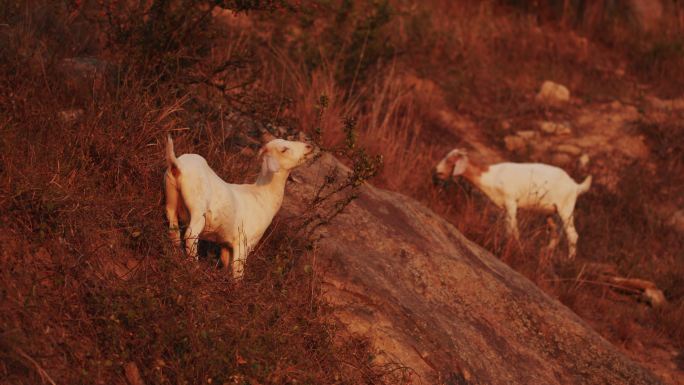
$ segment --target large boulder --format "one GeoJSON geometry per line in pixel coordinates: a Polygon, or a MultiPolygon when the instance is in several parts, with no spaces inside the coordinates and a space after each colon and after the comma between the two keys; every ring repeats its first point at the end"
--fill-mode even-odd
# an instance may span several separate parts
{"type": "MultiPolygon", "coordinates": [[[[365,185],[360,188],[359,197],[327,226],[321,228],[316,262],[327,300],[334,305],[336,317],[351,332],[367,336],[380,352],[376,363],[399,363],[412,368],[424,384],[656,384],[660,381],[648,371],[628,359],[565,306],[545,294],[532,283],[477,245],[471,242],[440,216],[406,196],[365,185]]],[[[347,172],[332,156],[325,155],[313,164],[299,169],[296,176],[299,183],[289,185],[279,221],[290,221],[310,210],[307,203],[332,167],[347,172]]]]}

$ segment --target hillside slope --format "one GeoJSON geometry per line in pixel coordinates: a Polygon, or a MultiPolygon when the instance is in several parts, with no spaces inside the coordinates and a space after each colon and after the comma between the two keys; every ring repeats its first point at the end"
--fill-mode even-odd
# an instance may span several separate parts
{"type": "MultiPolygon", "coordinates": [[[[363,186],[357,199],[323,231],[316,256],[317,272],[321,274],[326,298],[335,305],[337,318],[351,331],[366,336],[383,352],[379,359],[384,362],[398,362],[413,369],[423,383],[544,384],[659,384],[654,376],[625,357],[565,306],[550,298],[532,283],[480,247],[469,241],[444,219],[408,197],[369,186],[363,186]]],[[[341,167],[333,157],[327,155],[297,174],[304,182],[289,186],[283,218],[296,216],[308,210],[304,197],[310,197],[333,168],[341,167]]]]}
{"type": "MultiPolygon", "coordinates": [[[[0,255],[0,384],[124,384],[131,367],[148,383],[355,384],[405,383],[407,373],[417,373],[423,382],[465,383],[648,382],[654,379],[615,352],[615,348],[674,385],[684,382],[684,237],[673,229],[684,212],[684,71],[684,6],[668,1],[658,28],[648,32],[633,28],[629,10],[619,2],[564,2],[563,12],[548,12],[559,0],[431,1],[297,1],[221,2],[206,0],[102,2],[9,1],[0,11],[0,255]],[[373,184],[402,196],[359,184],[361,198],[329,222],[350,199],[347,190],[317,218],[311,185],[291,185],[287,208],[250,257],[246,280],[238,286],[219,267],[210,247],[199,263],[192,263],[169,243],[163,209],[163,140],[170,131],[180,153],[199,153],[227,182],[250,182],[258,171],[259,128],[284,138],[302,131],[336,154],[385,161],[373,184]],[[550,235],[541,216],[520,216],[522,243],[505,238],[501,211],[465,183],[432,186],[430,169],[453,146],[465,146],[488,161],[539,161],[564,167],[574,178],[594,175],[592,189],[578,202],[576,224],[580,235],[578,259],[545,266],[540,251],[550,235]],[[591,278],[587,266],[655,283],[669,304],[656,309],[591,278]],[[535,96],[546,79],[568,86],[572,97],[564,105],[541,105],[535,96]],[[323,239],[316,244],[291,221],[317,225],[323,239]],[[616,347],[611,347],[584,326],[582,319],[616,347]],[[548,298],[498,260],[536,284],[548,298]],[[374,361],[376,347],[385,352],[374,361]]],[[[309,182],[329,176],[319,163],[301,177],[309,182]]]]}

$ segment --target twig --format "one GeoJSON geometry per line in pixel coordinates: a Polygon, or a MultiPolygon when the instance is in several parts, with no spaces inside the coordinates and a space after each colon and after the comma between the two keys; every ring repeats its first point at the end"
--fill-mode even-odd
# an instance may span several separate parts
{"type": "Polygon", "coordinates": [[[14,347],[15,351],[22,357],[34,365],[36,370],[44,383],[46,381],[53,385],[56,385],[55,381],[51,378],[47,372],[42,368],[38,362],[37,362],[20,348],[14,347]]]}
{"type": "Polygon", "coordinates": [[[365,55],[365,52],[368,40],[370,33],[370,28],[368,28],[367,32],[364,38],[364,40],[359,58],[359,60],[357,64],[348,95],[351,97],[353,93],[354,88],[361,65],[365,55]]]}
{"type": "Polygon", "coordinates": [[[554,279],[548,279],[543,281],[550,282],[573,281],[577,282],[578,284],[576,287],[579,287],[580,284],[585,283],[615,288],[623,290],[637,294],[641,294],[641,291],[627,287],[622,286],[605,282],[589,280],[578,280],[574,278],[567,278],[563,279],[558,278],[554,279]]]}

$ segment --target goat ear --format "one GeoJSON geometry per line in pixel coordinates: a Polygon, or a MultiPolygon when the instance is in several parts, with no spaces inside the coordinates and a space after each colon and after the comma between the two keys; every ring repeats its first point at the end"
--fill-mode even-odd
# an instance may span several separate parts
{"type": "Polygon", "coordinates": [[[263,163],[262,168],[267,170],[273,173],[278,172],[280,169],[280,165],[277,159],[271,155],[270,154],[266,154],[263,159],[263,163]]]}
{"type": "Polygon", "coordinates": [[[468,160],[467,156],[460,156],[455,160],[454,167],[452,173],[453,176],[457,176],[463,174],[465,171],[468,165],[468,160]]]}

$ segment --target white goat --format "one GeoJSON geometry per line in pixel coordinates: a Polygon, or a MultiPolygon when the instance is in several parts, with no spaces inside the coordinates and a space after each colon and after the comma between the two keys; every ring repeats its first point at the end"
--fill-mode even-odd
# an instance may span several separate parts
{"type": "MultiPolygon", "coordinates": [[[[506,210],[508,230],[518,240],[519,236],[516,217],[518,208],[535,210],[547,213],[557,213],[563,223],[568,243],[568,258],[573,259],[576,254],[576,246],[578,238],[573,219],[573,213],[577,197],[588,190],[591,184],[592,179],[590,175],[580,184],[576,183],[565,171],[557,167],[545,164],[535,163],[513,163],[509,162],[490,165],[482,165],[470,162],[465,149],[454,149],[437,164],[435,171],[435,176],[440,179],[445,180],[461,175],[487,195],[495,205],[506,210]]],[[[551,247],[555,247],[556,242],[552,240],[551,247]]]]}
{"type": "Polygon", "coordinates": [[[170,236],[174,244],[179,247],[181,242],[178,218],[188,224],[185,234],[185,248],[188,256],[196,259],[198,238],[218,243],[221,247],[221,260],[225,268],[230,267],[231,251],[233,256],[232,267],[233,278],[242,279],[247,255],[260,239],[281,206],[284,194],[285,185],[291,170],[300,165],[312,154],[313,147],[306,143],[275,139],[264,145],[258,155],[263,156],[261,172],[254,184],[230,184],[223,181],[209,166],[202,156],[195,154],[185,154],[176,158],[171,137],[169,135],[166,148],[166,157],[168,168],[165,174],[166,212],[169,223],[170,236]]]}

